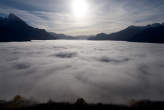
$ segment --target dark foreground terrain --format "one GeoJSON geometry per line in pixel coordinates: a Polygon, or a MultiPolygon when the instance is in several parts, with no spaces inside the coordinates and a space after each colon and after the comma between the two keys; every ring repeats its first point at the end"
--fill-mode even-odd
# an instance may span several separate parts
{"type": "Polygon", "coordinates": [[[82,98],[77,99],[77,101],[73,104],[71,104],[67,102],[63,102],[59,103],[52,101],[51,100],[46,103],[38,103],[32,100],[28,100],[20,96],[16,96],[13,100],[9,101],[0,101],[0,110],[132,110],[138,110],[142,109],[147,110],[153,109],[154,110],[163,110],[164,108],[164,102],[160,101],[150,101],[146,100],[140,101],[133,101],[128,105],[123,105],[105,104],[100,103],[96,104],[87,104],[85,100],[82,98]]]}

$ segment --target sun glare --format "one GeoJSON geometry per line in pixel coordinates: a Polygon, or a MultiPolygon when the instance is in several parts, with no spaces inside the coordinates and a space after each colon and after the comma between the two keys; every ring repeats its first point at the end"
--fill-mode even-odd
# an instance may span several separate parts
{"type": "Polygon", "coordinates": [[[88,10],[88,4],[86,0],[73,0],[72,5],[72,11],[74,16],[79,18],[83,18],[87,16],[88,10]]]}

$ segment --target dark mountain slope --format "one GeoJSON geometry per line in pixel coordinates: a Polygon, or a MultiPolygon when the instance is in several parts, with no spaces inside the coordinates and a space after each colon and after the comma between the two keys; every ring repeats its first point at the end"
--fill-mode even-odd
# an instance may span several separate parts
{"type": "Polygon", "coordinates": [[[0,18],[0,42],[4,42],[17,41],[22,41],[39,40],[47,40],[56,39],[56,38],[47,32],[43,29],[34,28],[25,23],[25,22],[15,15],[13,14],[8,14],[10,15],[6,18],[0,18]]]}
{"type": "Polygon", "coordinates": [[[137,34],[131,39],[130,40],[130,41],[137,42],[149,42],[160,43],[164,43],[164,26],[160,26],[156,27],[152,27],[145,30],[137,34]]]}
{"type": "Polygon", "coordinates": [[[102,34],[97,34],[96,36],[88,38],[90,39],[88,40],[111,40],[122,41],[139,42],[145,42],[160,43],[164,43],[164,24],[155,23],[155,24],[144,26],[130,26],[127,28],[121,31],[114,33],[110,34],[100,33],[102,34]]]}

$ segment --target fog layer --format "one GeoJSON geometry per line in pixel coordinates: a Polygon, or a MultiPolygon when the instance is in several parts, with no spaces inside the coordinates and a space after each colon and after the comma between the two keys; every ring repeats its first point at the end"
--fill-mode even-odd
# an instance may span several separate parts
{"type": "Polygon", "coordinates": [[[57,101],[65,101],[74,102],[77,98],[82,97],[88,102],[93,103],[101,102],[104,103],[126,103],[131,100],[134,99],[138,100],[143,99],[160,100],[164,100],[164,57],[164,44],[137,43],[106,41],[72,41],[59,40],[55,41],[37,41],[17,43],[18,42],[8,43],[0,43],[0,99],[10,99],[14,96],[18,94],[22,95],[26,97],[33,97],[37,100],[42,101],[46,101],[50,99],[57,101]]]}

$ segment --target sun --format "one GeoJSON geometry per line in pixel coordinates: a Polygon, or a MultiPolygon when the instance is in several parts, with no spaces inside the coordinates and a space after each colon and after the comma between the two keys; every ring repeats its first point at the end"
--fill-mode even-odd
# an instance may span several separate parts
{"type": "Polygon", "coordinates": [[[85,0],[73,0],[72,3],[72,7],[71,5],[72,9],[73,15],[78,18],[83,18],[87,16],[88,12],[88,6],[89,8],[87,1],[85,0]]]}

